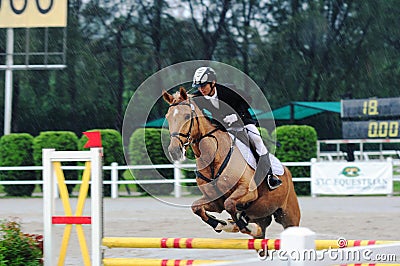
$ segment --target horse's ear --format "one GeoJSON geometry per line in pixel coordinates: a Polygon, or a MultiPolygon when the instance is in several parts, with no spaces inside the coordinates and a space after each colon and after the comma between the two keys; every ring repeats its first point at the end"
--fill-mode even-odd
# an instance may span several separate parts
{"type": "Polygon", "coordinates": [[[179,89],[181,97],[184,99],[182,100],[187,100],[188,96],[187,97],[187,93],[184,87],[180,87],[179,89]]]}
{"type": "Polygon", "coordinates": [[[164,99],[167,103],[171,104],[173,100],[174,99],[172,95],[167,92],[167,91],[163,89],[162,91],[162,95],[164,99]]]}

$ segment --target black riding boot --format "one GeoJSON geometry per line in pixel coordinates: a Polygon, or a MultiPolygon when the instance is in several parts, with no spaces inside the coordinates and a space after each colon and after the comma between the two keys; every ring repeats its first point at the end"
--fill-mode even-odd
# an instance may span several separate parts
{"type": "Polygon", "coordinates": [[[257,167],[254,178],[257,185],[257,187],[266,176],[267,176],[267,183],[269,187],[271,190],[275,189],[281,185],[282,181],[275,176],[272,172],[271,167],[271,163],[269,157],[269,153],[266,154],[262,155],[261,155],[258,162],[257,167]]]}

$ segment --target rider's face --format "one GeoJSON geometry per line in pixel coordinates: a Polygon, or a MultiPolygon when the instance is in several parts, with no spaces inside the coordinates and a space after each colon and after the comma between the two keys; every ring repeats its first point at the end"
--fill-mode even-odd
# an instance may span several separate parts
{"type": "MultiPolygon", "coordinates": [[[[198,89],[202,94],[203,95],[210,95],[210,93],[213,89],[212,88],[214,84],[215,83],[210,84],[212,83],[208,83],[206,84],[198,89]]],[[[211,96],[214,94],[212,91],[211,96]]]]}

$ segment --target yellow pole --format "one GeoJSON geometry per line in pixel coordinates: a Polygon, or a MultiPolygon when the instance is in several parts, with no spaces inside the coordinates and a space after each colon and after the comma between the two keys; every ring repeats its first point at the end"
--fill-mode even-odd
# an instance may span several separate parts
{"type": "MultiPolygon", "coordinates": [[[[69,200],[69,196],[66,184],[65,183],[65,179],[64,174],[61,168],[61,163],[59,162],[53,162],[53,166],[55,171],[58,183],[59,191],[62,202],[66,216],[72,216],[72,212],[69,200]]],[[[69,241],[72,228],[72,224],[66,224],[65,227],[61,246],[60,251],[60,255],[58,261],[58,266],[60,266],[64,265],[69,241]]]]}
{"type": "MultiPolygon", "coordinates": [[[[253,249],[258,250],[263,249],[267,244],[268,250],[279,249],[280,247],[280,239],[224,239],[202,238],[151,238],[129,237],[107,237],[102,239],[102,245],[111,248],[182,248],[205,249],[253,249]]],[[[368,240],[347,240],[347,247],[362,246],[380,244],[400,243],[400,241],[368,240]]],[[[315,240],[316,250],[335,248],[333,249],[339,248],[337,240],[315,240]]]]}
{"type": "MultiPolygon", "coordinates": [[[[89,187],[90,176],[91,168],[91,163],[92,162],[88,161],[85,164],[85,170],[84,170],[82,178],[82,182],[79,193],[77,205],[75,216],[82,216],[85,202],[86,200],[89,187]]],[[[77,224],[76,227],[78,238],[80,245],[83,259],[84,263],[85,266],[90,266],[91,264],[90,257],[83,229],[81,224],[77,224]]]]}
{"type": "Polygon", "coordinates": [[[161,259],[129,258],[104,258],[103,261],[104,266],[159,266],[163,265],[166,266],[170,266],[199,265],[219,263],[227,263],[233,261],[213,260],[183,260],[165,259],[161,259]]]}
{"type": "Polygon", "coordinates": [[[202,238],[156,238],[122,237],[107,237],[102,239],[102,245],[111,248],[182,248],[205,249],[256,249],[254,250],[264,249],[266,244],[269,249],[275,249],[275,247],[279,242],[279,240],[265,239],[224,239],[202,238]]]}
{"type": "MultiPolygon", "coordinates": [[[[61,162],[52,162],[56,173],[60,195],[63,205],[66,216],[72,216],[72,210],[70,204],[69,196],[66,184],[65,183],[65,177],[61,167],[61,162]]],[[[75,216],[82,216],[85,203],[89,187],[90,176],[91,166],[91,162],[87,161],[85,164],[85,169],[82,178],[82,183],[80,189],[75,216]]],[[[76,223],[76,228],[79,242],[80,244],[83,260],[85,266],[90,266],[91,264],[90,257],[82,225],[76,223]]],[[[60,250],[60,254],[58,262],[58,266],[64,265],[69,241],[72,229],[72,224],[66,224],[65,226],[64,233],[60,250]]]]}

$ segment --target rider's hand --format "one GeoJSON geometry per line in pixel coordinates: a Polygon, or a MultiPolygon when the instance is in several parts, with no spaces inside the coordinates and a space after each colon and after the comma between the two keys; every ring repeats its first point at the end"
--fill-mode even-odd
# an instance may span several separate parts
{"type": "Polygon", "coordinates": [[[228,124],[228,126],[229,126],[233,125],[231,124],[237,121],[238,119],[236,114],[230,114],[232,115],[227,115],[223,120],[224,122],[228,124]]]}

